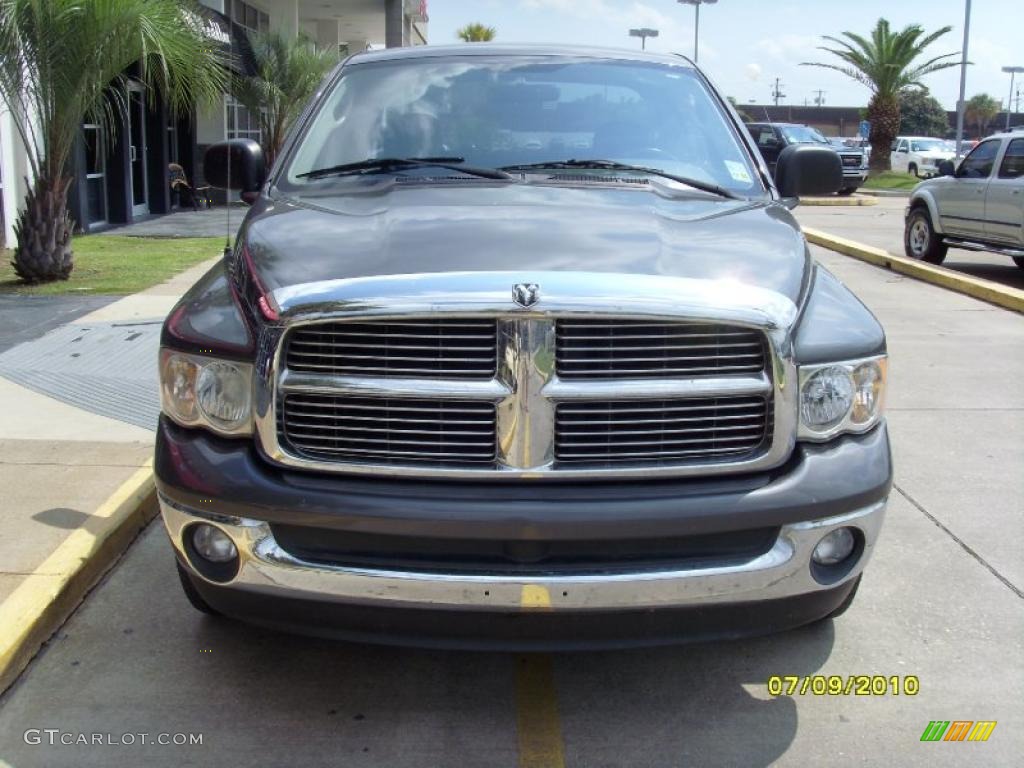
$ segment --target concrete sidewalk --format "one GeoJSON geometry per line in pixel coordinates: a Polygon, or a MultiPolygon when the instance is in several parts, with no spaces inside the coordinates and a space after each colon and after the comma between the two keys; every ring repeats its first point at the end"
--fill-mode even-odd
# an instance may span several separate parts
{"type": "MultiPolygon", "coordinates": [[[[0,346],[0,395],[5,417],[0,422],[0,485],[4,490],[0,513],[0,690],[5,688],[38,647],[76,606],[82,595],[122,551],[124,542],[109,540],[112,534],[133,536],[155,512],[155,504],[143,502],[153,492],[149,471],[139,471],[151,461],[155,415],[159,410],[156,365],[160,323],[181,294],[220,258],[215,257],[141,293],[80,307],[72,321],[58,324],[38,316],[14,343],[0,346]],[[83,569],[86,559],[98,560],[103,567],[83,569]],[[111,550],[103,558],[90,557],[103,546],[111,550]],[[138,515],[135,525],[124,526],[126,515],[138,515]]],[[[13,316],[24,310],[46,313],[34,297],[10,298],[0,309],[4,327],[17,324],[13,316]]]]}

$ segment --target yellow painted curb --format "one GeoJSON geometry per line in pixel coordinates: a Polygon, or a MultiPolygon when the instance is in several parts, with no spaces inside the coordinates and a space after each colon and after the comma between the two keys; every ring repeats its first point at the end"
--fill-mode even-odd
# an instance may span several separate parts
{"type": "Polygon", "coordinates": [[[87,530],[88,526],[73,530],[53,553],[0,604],[0,694],[10,686],[42,646],[74,610],[88,591],[113,564],[156,513],[155,492],[151,460],[120,486],[90,517],[100,530],[87,530]]]}
{"type": "Polygon", "coordinates": [[[878,204],[878,198],[874,196],[849,195],[851,196],[819,197],[802,197],[798,199],[801,206],[848,206],[852,207],[867,206],[873,206],[878,204]]]}
{"type": "Polygon", "coordinates": [[[810,228],[802,227],[807,241],[827,248],[900,273],[983,300],[1014,311],[1024,313],[1024,291],[987,280],[967,275],[938,266],[891,254],[886,251],[810,228]]]}

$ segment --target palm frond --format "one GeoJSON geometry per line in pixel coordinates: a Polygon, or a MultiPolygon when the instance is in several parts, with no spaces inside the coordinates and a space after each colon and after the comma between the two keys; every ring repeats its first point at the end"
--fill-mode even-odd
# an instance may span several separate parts
{"type": "Polygon", "coordinates": [[[223,91],[227,80],[224,57],[193,21],[198,11],[190,0],[0,0],[0,95],[19,117],[17,123],[35,176],[56,181],[65,174],[73,145],[85,118],[97,121],[112,135],[125,101],[115,92],[124,82],[125,72],[134,65],[152,100],[160,93],[177,112],[212,101],[223,91]]]}
{"type": "Polygon", "coordinates": [[[957,54],[945,54],[916,65],[914,63],[929,45],[950,31],[951,27],[946,26],[927,34],[920,25],[910,25],[897,32],[893,32],[887,19],[879,18],[868,37],[849,31],[842,32],[841,37],[823,36],[823,40],[836,47],[820,46],[818,48],[842,60],[846,66],[829,65],[818,62],[803,62],[809,66],[820,66],[833,69],[869,87],[874,93],[889,99],[909,84],[918,83],[924,75],[959,64],[948,59],[957,54]]]}

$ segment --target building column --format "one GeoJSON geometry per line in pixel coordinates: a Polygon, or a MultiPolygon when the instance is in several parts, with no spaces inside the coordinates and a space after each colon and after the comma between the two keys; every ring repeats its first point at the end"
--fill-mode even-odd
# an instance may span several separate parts
{"type": "Polygon", "coordinates": [[[340,19],[329,19],[316,21],[316,45],[319,50],[330,50],[337,53],[340,40],[340,19]]]}
{"type": "Polygon", "coordinates": [[[300,30],[298,0],[278,0],[269,8],[270,24],[270,29],[288,37],[297,37],[300,30]]]}
{"type": "Polygon", "coordinates": [[[385,0],[385,44],[387,48],[402,47],[404,40],[404,24],[405,20],[404,15],[404,0],[385,0]]]}

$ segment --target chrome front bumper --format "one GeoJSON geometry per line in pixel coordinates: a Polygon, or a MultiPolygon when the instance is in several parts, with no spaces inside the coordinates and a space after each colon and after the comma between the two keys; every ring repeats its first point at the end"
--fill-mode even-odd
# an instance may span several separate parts
{"type": "MultiPolygon", "coordinates": [[[[774,546],[761,556],[744,564],[653,572],[544,576],[531,579],[520,576],[427,573],[330,566],[300,561],[280,548],[266,522],[251,519],[220,516],[206,510],[185,509],[161,495],[160,504],[164,523],[181,563],[190,562],[182,546],[184,528],[197,521],[216,525],[232,538],[240,553],[239,573],[227,583],[209,582],[228,589],[273,596],[334,603],[371,604],[381,606],[490,611],[510,611],[539,608],[560,611],[602,611],[740,603],[803,595],[840,586],[859,575],[872,554],[882,523],[886,504],[885,500],[844,515],[782,526],[774,546]],[[840,525],[860,529],[864,544],[856,564],[841,578],[824,585],[811,576],[811,552],[823,535],[840,525]]],[[[204,579],[193,568],[193,578],[204,579]]]]}

